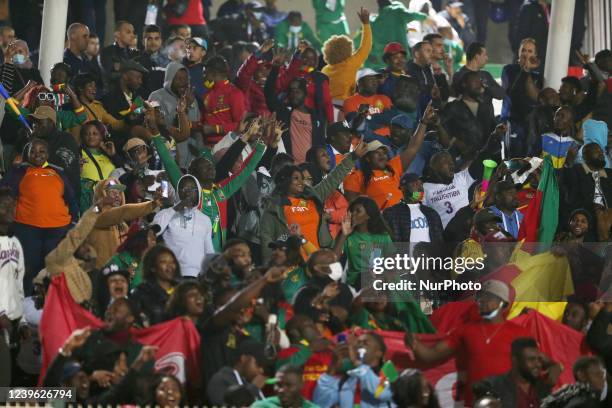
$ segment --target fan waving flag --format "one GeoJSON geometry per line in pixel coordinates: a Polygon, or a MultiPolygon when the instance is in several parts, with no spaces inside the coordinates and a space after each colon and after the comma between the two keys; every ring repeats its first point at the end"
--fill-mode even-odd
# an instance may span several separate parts
{"type": "MultiPolygon", "coordinates": [[[[200,336],[192,321],[184,318],[179,318],[143,329],[131,329],[134,340],[145,345],[154,345],[159,347],[156,356],[155,370],[172,373],[184,384],[188,377],[190,383],[199,384],[200,336]]],[[[52,280],[47,294],[40,325],[41,342],[43,354],[41,373],[38,383],[42,383],[46,370],[62,345],[74,330],[88,326],[95,329],[101,328],[104,323],[74,301],[66,285],[65,276],[62,274],[52,280]]]]}
{"type": "Polygon", "coordinates": [[[558,226],[559,208],[559,189],[555,172],[551,158],[548,155],[544,160],[542,172],[535,197],[532,199],[527,208],[524,219],[521,225],[518,238],[527,242],[536,242],[548,244],[552,243],[558,226]]]}

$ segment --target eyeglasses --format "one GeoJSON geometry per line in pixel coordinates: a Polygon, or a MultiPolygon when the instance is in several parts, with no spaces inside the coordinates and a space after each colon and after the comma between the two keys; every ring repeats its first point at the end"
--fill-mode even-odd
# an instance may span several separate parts
{"type": "Polygon", "coordinates": [[[37,96],[40,101],[53,101],[55,100],[55,96],[54,93],[48,93],[42,92],[44,93],[39,93],[37,96]]]}

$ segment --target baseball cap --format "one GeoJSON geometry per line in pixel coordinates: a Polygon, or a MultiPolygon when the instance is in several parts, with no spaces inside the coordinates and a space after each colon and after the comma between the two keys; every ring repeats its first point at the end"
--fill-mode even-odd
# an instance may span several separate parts
{"type": "Polygon", "coordinates": [[[388,153],[389,149],[388,146],[377,140],[370,141],[372,142],[367,143],[366,153],[374,152],[375,151],[381,148],[385,148],[388,153]]]}
{"type": "Polygon", "coordinates": [[[327,137],[331,137],[341,132],[350,132],[352,131],[347,121],[342,121],[340,122],[335,122],[327,126],[326,132],[327,136],[327,137]]]}
{"type": "Polygon", "coordinates": [[[391,119],[391,120],[390,124],[399,126],[405,129],[411,129],[415,128],[415,120],[409,116],[405,114],[400,114],[395,116],[391,119]]]}
{"type": "Polygon", "coordinates": [[[126,143],[123,148],[124,152],[128,152],[133,149],[137,147],[144,146],[146,146],[146,144],[142,139],[138,138],[130,138],[126,143]]]}
{"type": "Polygon", "coordinates": [[[463,7],[464,3],[459,1],[452,1],[448,3],[448,7],[463,7]]]}
{"type": "Polygon", "coordinates": [[[369,76],[379,76],[382,74],[370,68],[364,68],[357,71],[356,77],[356,81],[358,81],[363,78],[369,76]]]}
{"type": "Polygon", "coordinates": [[[130,275],[129,271],[125,270],[119,268],[119,266],[115,264],[112,264],[108,266],[104,268],[103,267],[102,274],[106,280],[107,279],[109,278],[113,275],[118,274],[124,276],[128,281],[128,283],[130,279],[130,275]]]}
{"type": "Polygon", "coordinates": [[[30,119],[31,118],[42,120],[45,119],[50,119],[55,125],[57,122],[57,116],[56,112],[52,107],[48,106],[39,106],[35,111],[34,113],[29,115],[30,119]]]}
{"type": "Polygon", "coordinates": [[[146,68],[139,63],[133,60],[125,60],[121,62],[120,70],[123,74],[123,72],[132,71],[136,71],[141,73],[146,74],[149,72],[146,68]]]}
{"type": "Polygon", "coordinates": [[[496,296],[506,302],[510,302],[510,290],[507,284],[499,280],[490,279],[484,282],[482,286],[481,292],[486,292],[496,296]]]}
{"type": "Polygon", "coordinates": [[[497,214],[493,213],[491,209],[487,208],[483,208],[476,213],[473,218],[474,224],[482,224],[487,222],[494,221],[500,223],[502,222],[502,219],[497,214]]]}
{"type": "Polygon", "coordinates": [[[388,57],[394,54],[398,53],[402,53],[405,55],[407,55],[406,51],[399,42],[390,42],[384,47],[383,56],[383,61],[388,57]]]}
{"type": "Polygon", "coordinates": [[[82,370],[81,366],[78,362],[74,361],[69,361],[64,364],[64,365],[62,369],[61,377],[61,381],[64,382],[75,376],[78,372],[82,370]]]}
{"type": "Polygon", "coordinates": [[[126,188],[127,187],[116,180],[112,179],[109,179],[107,184],[105,188],[108,189],[112,189],[121,191],[125,191],[126,188]]]}
{"type": "Polygon", "coordinates": [[[203,48],[205,50],[207,50],[207,42],[206,40],[199,37],[192,37],[188,39],[187,38],[186,43],[188,44],[191,42],[195,43],[199,46],[203,48]]]}
{"type": "Polygon", "coordinates": [[[265,8],[259,1],[251,0],[253,1],[249,1],[245,6],[245,9],[249,9],[255,11],[263,11],[266,9],[265,8]]]}
{"type": "Polygon", "coordinates": [[[400,186],[403,186],[409,183],[416,181],[420,179],[419,175],[415,173],[405,173],[400,179],[400,186]]]}
{"type": "Polygon", "coordinates": [[[236,354],[237,359],[238,358],[243,355],[253,356],[256,360],[259,366],[265,367],[271,362],[265,355],[265,345],[261,342],[253,340],[245,340],[239,343],[236,354]]]}

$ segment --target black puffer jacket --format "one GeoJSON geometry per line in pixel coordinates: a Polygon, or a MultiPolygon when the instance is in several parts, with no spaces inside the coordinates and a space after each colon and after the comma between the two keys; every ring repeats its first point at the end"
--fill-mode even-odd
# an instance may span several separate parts
{"type": "Polygon", "coordinates": [[[130,299],[136,304],[142,320],[149,325],[156,324],[167,320],[167,315],[165,310],[165,306],[169,298],[168,293],[154,281],[145,281],[133,289],[130,295],[130,299]]]}

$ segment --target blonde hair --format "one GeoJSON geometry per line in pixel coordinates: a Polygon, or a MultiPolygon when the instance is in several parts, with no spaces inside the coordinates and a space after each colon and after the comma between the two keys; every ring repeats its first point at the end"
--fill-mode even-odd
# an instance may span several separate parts
{"type": "Polygon", "coordinates": [[[352,54],[354,45],[352,40],[347,35],[334,35],[324,43],[323,50],[323,57],[325,62],[330,65],[338,64],[349,58],[352,54]]]}

